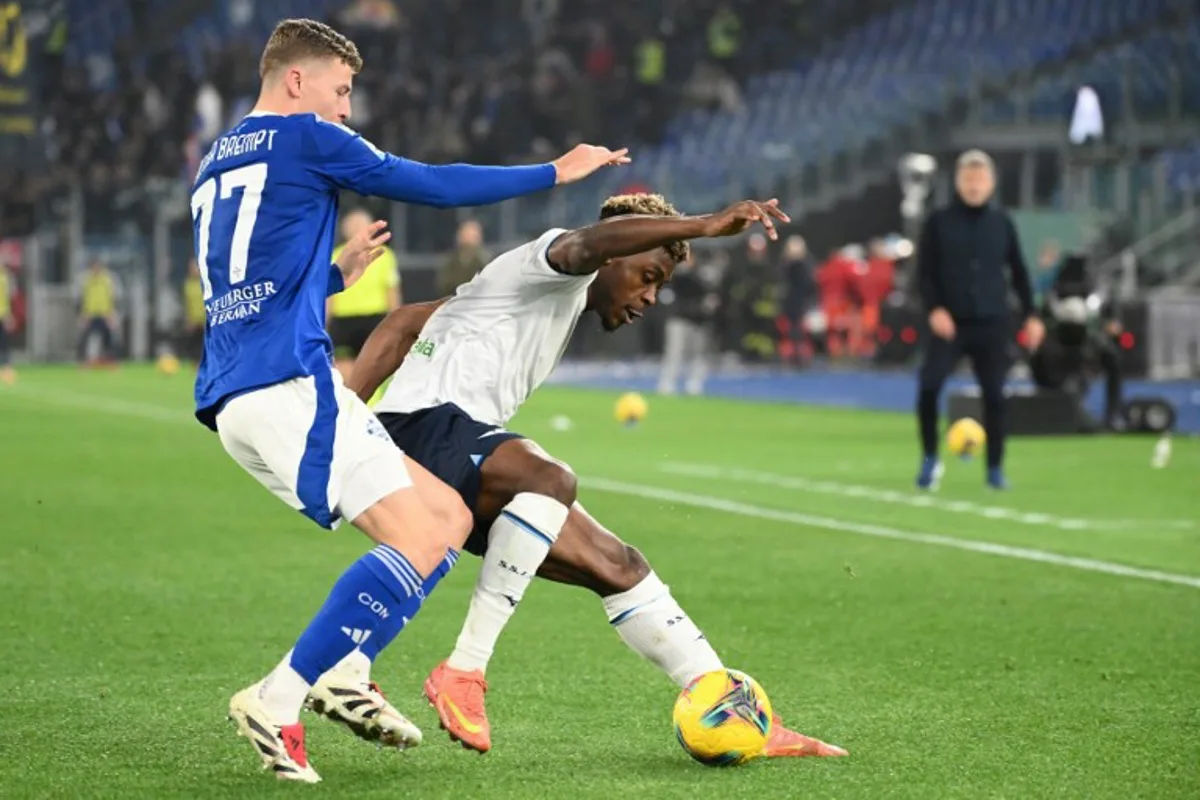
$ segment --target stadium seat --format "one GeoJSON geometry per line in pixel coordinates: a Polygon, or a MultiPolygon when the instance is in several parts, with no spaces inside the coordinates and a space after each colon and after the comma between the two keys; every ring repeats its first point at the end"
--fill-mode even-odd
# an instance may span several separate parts
{"type": "MultiPolygon", "coordinates": [[[[755,76],[745,84],[744,109],[740,113],[685,112],[670,123],[662,146],[639,148],[639,159],[655,164],[655,173],[671,176],[671,191],[690,200],[713,195],[711,165],[723,165],[726,194],[750,195],[773,191],[779,172],[771,154],[788,148],[801,170],[823,158],[885,138],[895,128],[923,114],[940,110],[950,98],[963,95],[974,78],[1002,79],[1040,61],[1059,59],[1075,48],[1111,35],[1163,12],[1169,0],[1105,0],[1091,3],[1057,0],[922,0],[875,18],[853,30],[819,54],[797,57],[791,69],[755,76]],[[975,54],[973,73],[967,75],[961,67],[963,51],[975,54]]],[[[1034,103],[1040,115],[1068,115],[1078,77],[1085,74],[1110,95],[1115,55],[1099,59],[1071,77],[1052,79],[1036,86],[1034,103]]],[[[1162,42],[1149,38],[1135,52],[1137,63],[1154,62],[1138,85],[1146,103],[1162,105],[1166,86],[1162,42]]],[[[1015,116],[1015,104],[1001,102],[987,112],[992,121],[1015,116]]],[[[1176,39],[1193,60],[1200,58],[1186,43],[1197,39],[1195,31],[1176,39]]]]}

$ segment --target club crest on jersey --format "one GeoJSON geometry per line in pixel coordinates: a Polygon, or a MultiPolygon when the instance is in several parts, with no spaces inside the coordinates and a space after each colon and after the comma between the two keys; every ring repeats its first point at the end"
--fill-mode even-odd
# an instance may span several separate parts
{"type": "Polygon", "coordinates": [[[413,347],[411,353],[422,356],[426,358],[431,358],[435,349],[435,344],[432,340],[424,339],[416,342],[413,347]]]}

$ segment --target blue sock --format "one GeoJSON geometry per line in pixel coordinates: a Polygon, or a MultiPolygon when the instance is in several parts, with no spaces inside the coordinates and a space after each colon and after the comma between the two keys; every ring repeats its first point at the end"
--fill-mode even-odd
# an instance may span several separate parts
{"type": "MultiPolygon", "coordinates": [[[[378,626],[374,634],[360,646],[361,652],[372,662],[397,636],[407,622],[399,622],[393,618],[389,618],[378,626]]],[[[459,556],[459,551],[449,548],[447,555],[421,585],[420,592],[423,597],[427,597],[455,564],[459,556]]]]}
{"type": "Polygon", "coordinates": [[[290,665],[298,675],[311,685],[326,671],[338,663],[356,647],[368,646],[376,638],[390,642],[418,612],[427,593],[423,585],[432,581],[431,588],[448,569],[441,566],[427,579],[423,579],[404,556],[392,547],[381,544],[351,565],[335,584],[324,604],[297,642],[291,655],[290,665]]]}

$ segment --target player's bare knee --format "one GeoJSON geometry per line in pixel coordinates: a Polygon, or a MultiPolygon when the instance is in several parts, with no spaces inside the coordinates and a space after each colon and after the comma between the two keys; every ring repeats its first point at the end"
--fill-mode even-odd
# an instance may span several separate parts
{"type": "Polygon", "coordinates": [[[551,497],[569,508],[576,501],[578,484],[576,475],[568,466],[560,462],[552,461],[546,461],[529,477],[525,491],[531,492],[551,497]]]}
{"type": "Polygon", "coordinates": [[[461,549],[469,536],[474,525],[474,519],[471,511],[463,502],[455,502],[442,510],[441,516],[444,523],[447,546],[456,549],[461,549]]]}
{"type": "Polygon", "coordinates": [[[430,575],[441,563],[452,546],[447,543],[447,538],[444,531],[439,528],[435,530],[426,530],[423,535],[406,537],[396,549],[403,553],[416,571],[423,577],[430,575]]]}

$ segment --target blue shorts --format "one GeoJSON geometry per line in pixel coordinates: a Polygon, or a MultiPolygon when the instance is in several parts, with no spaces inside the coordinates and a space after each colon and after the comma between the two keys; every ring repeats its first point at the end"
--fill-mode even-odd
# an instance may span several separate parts
{"type": "MultiPolygon", "coordinates": [[[[455,490],[470,510],[475,510],[481,487],[480,466],[504,441],[525,438],[494,425],[477,421],[456,405],[448,403],[410,413],[380,413],[378,417],[395,444],[408,456],[455,490]]],[[[481,555],[486,551],[488,528],[493,520],[481,520],[477,517],[475,526],[464,548],[475,555],[481,555]]]]}

